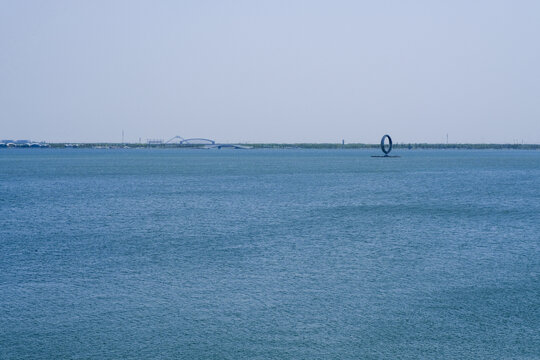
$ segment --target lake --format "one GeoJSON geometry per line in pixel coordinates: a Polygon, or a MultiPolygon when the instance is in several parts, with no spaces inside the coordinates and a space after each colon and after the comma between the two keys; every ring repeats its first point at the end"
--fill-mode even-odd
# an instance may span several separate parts
{"type": "Polygon", "coordinates": [[[0,358],[193,359],[510,358],[540,358],[540,151],[466,150],[394,150],[401,158],[371,158],[381,150],[331,150],[45,149],[1,149],[0,158],[0,358]]]}

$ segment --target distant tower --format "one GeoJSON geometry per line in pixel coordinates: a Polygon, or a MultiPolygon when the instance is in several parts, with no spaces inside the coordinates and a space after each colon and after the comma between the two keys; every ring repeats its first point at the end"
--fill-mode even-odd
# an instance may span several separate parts
{"type": "Polygon", "coordinates": [[[342,142],[342,146],[344,146],[345,142],[343,138],[342,142]]]}
{"type": "Polygon", "coordinates": [[[124,130],[122,130],[122,145],[124,142],[124,130]]]}
{"type": "Polygon", "coordinates": [[[448,144],[448,132],[446,135],[446,144],[448,144]]]}

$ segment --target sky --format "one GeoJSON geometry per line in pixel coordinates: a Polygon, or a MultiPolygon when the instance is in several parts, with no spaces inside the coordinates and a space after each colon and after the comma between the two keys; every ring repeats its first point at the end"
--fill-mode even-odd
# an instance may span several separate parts
{"type": "Polygon", "coordinates": [[[274,0],[240,1],[163,1],[69,0],[25,1],[0,0],[0,139],[25,139],[54,142],[121,142],[123,130],[128,143],[156,139],[204,137],[221,142],[318,142],[377,143],[386,132],[398,143],[415,142],[444,143],[448,137],[449,143],[540,143],[540,1],[459,1],[360,1],[274,0]]]}

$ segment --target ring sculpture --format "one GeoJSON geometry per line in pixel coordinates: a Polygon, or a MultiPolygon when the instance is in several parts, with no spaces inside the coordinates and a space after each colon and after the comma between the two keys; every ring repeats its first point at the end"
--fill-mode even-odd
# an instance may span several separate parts
{"type": "Polygon", "coordinates": [[[390,136],[386,134],[386,135],[383,136],[381,140],[381,148],[386,157],[392,150],[392,140],[390,136]],[[386,146],[385,141],[387,138],[388,140],[388,147],[386,146]]]}

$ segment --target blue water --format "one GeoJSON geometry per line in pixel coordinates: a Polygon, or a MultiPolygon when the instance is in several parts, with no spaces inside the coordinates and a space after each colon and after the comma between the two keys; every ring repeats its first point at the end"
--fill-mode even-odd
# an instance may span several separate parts
{"type": "Polygon", "coordinates": [[[508,358],[540,358],[540,151],[400,151],[401,159],[370,158],[377,150],[163,150],[5,149],[0,151],[0,358],[191,359],[508,358]]]}

